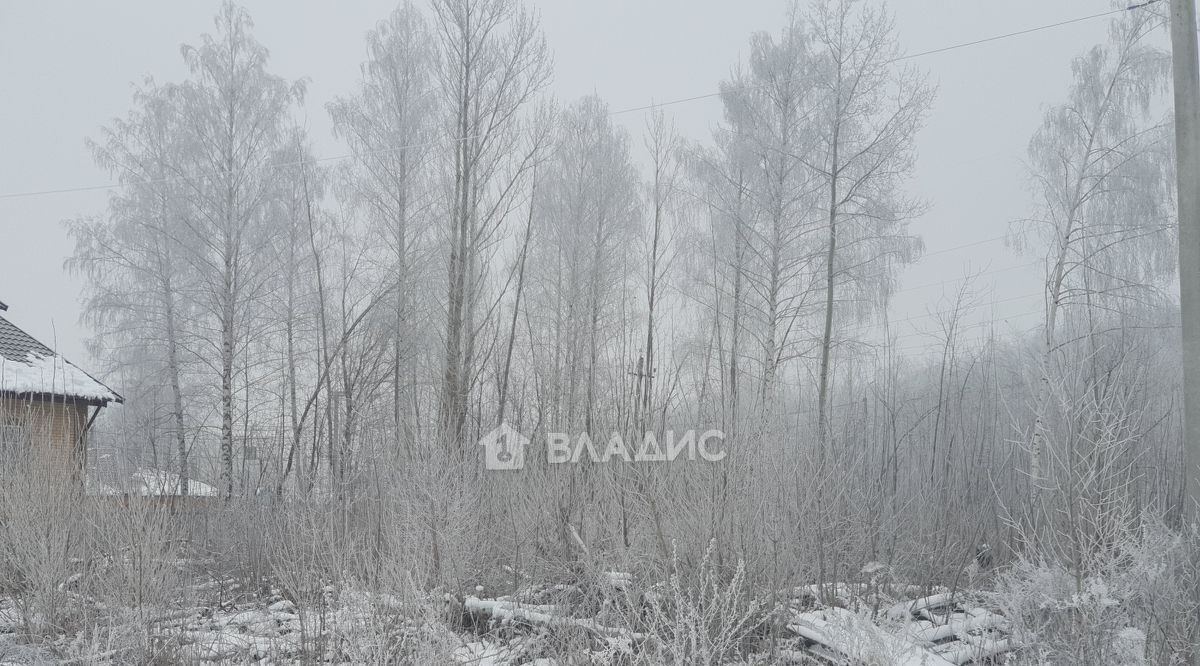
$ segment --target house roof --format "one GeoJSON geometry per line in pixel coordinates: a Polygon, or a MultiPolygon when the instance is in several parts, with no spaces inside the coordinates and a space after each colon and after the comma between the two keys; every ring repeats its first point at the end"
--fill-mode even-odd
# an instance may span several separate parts
{"type": "Polygon", "coordinates": [[[122,403],[123,397],[0,315],[0,394],[60,396],[102,405],[111,402],[122,403]]]}
{"type": "MultiPolygon", "coordinates": [[[[128,494],[138,496],[182,496],[180,478],[178,474],[154,468],[146,468],[138,467],[128,478],[118,479],[116,483],[108,483],[90,475],[86,480],[86,493],[95,496],[118,496],[128,494]]],[[[189,477],[188,482],[188,495],[195,497],[213,497],[218,495],[216,487],[189,477]]]]}

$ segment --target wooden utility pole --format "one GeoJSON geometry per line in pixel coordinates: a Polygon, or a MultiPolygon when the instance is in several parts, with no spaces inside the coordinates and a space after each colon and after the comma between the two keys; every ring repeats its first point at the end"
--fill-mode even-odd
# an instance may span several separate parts
{"type": "MultiPolygon", "coordinates": [[[[1195,0],[1171,0],[1171,29],[1173,68],[1179,235],[1179,273],[1181,296],[1183,378],[1184,382],[1184,504],[1181,508],[1181,527],[1187,531],[1198,519],[1200,499],[1200,71],[1200,55],[1198,51],[1195,0]]],[[[1200,666],[1200,650],[1196,647],[1200,627],[1193,623],[1189,661],[1195,666],[1200,666]]]]}
{"type": "Polygon", "coordinates": [[[1178,204],[1183,371],[1184,377],[1184,443],[1185,481],[1184,505],[1182,511],[1184,527],[1198,519],[1196,504],[1200,499],[1200,376],[1200,83],[1195,0],[1171,0],[1171,29],[1173,65],[1178,204]]]}

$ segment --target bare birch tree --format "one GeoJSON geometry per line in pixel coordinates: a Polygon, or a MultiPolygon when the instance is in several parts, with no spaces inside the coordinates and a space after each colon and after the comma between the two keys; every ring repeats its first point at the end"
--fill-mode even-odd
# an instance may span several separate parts
{"type": "Polygon", "coordinates": [[[858,0],[827,0],[818,4],[810,26],[813,55],[814,98],[810,112],[817,138],[812,152],[804,160],[817,181],[822,216],[824,304],[820,335],[820,358],[818,372],[818,459],[824,458],[831,439],[829,392],[836,314],[848,309],[837,305],[838,300],[847,300],[861,313],[879,309],[901,265],[915,260],[922,243],[907,232],[907,222],[924,208],[900,189],[911,173],[915,159],[914,143],[934,93],[921,74],[895,65],[899,52],[891,17],[882,9],[858,0]]]}
{"type": "Polygon", "coordinates": [[[180,493],[187,495],[189,473],[188,456],[190,447],[184,393],[188,330],[186,322],[193,309],[190,302],[194,285],[181,259],[186,250],[179,244],[184,222],[190,213],[179,184],[170,179],[171,165],[180,160],[176,98],[149,80],[135,95],[136,108],[127,119],[117,120],[105,130],[103,140],[90,143],[98,163],[115,174],[124,187],[110,198],[108,215],[104,219],[73,222],[70,230],[76,241],[75,255],[66,262],[71,269],[88,275],[89,292],[84,314],[96,328],[103,347],[111,351],[121,350],[119,357],[128,368],[145,367],[149,349],[157,367],[143,380],[149,396],[163,380],[169,391],[169,432],[174,443],[175,469],[180,478],[180,493]]]}
{"type": "Polygon", "coordinates": [[[435,115],[438,101],[434,85],[435,43],[424,15],[410,2],[403,2],[367,36],[368,61],[363,64],[360,90],[352,97],[335,101],[328,106],[336,134],[349,143],[356,156],[353,165],[342,174],[342,197],[368,220],[373,233],[382,241],[379,262],[388,267],[389,280],[396,282],[391,349],[391,408],[397,445],[421,436],[420,424],[415,417],[415,344],[425,339],[413,321],[418,314],[414,293],[423,282],[434,202],[431,163],[435,146],[435,115]]]}
{"type": "Polygon", "coordinates": [[[1096,354],[1095,335],[1102,328],[1095,318],[1100,309],[1126,310],[1162,276],[1173,271],[1173,237],[1167,232],[1171,224],[1169,159],[1167,126],[1153,115],[1153,101],[1169,77],[1169,58],[1147,39],[1158,23],[1152,14],[1130,13],[1114,23],[1109,44],[1095,47],[1072,63],[1075,77],[1066,103],[1050,110],[1029,146],[1030,161],[1038,208],[1031,229],[1047,243],[1045,295],[1045,323],[1041,343],[1039,380],[1033,401],[1034,412],[1029,455],[1031,508],[1038,512],[1038,494],[1044,475],[1042,460],[1047,434],[1046,414],[1064,309],[1070,305],[1082,306],[1084,336],[1092,342],[1088,356],[1096,354]]]}
{"type": "Polygon", "coordinates": [[[254,323],[254,304],[263,299],[271,268],[261,260],[271,254],[255,251],[265,247],[271,232],[266,215],[276,173],[271,162],[287,135],[287,119],[304,92],[303,84],[291,83],[267,72],[267,50],[251,37],[252,22],[244,10],[226,3],[216,18],[216,35],[205,35],[198,47],[184,47],[183,54],[192,78],[174,88],[179,97],[180,131],[184,147],[180,160],[172,164],[173,176],[182,180],[193,215],[187,217],[184,247],[189,249],[181,258],[195,271],[200,284],[196,303],[211,318],[205,356],[216,359],[214,370],[219,378],[221,491],[228,499],[234,492],[233,458],[235,407],[239,366],[254,323]]]}

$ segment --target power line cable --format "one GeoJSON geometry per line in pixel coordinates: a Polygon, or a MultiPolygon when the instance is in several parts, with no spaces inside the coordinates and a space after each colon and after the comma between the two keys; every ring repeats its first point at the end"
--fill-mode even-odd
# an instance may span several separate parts
{"type": "Polygon", "coordinates": [[[1075,18],[986,38],[954,45],[925,51],[898,57],[893,61],[898,61],[942,53],[958,49],[1002,40],[1092,20],[1143,8],[1161,1],[1162,0],[1148,0],[1148,1],[1087,16],[1075,18]]]}
{"type": "MultiPolygon", "coordinates": [[[[891,63],[938,54],[1026,35],[1078,23],[1089,21],[1143,8],[1157,3],[1163,0],[1150,0],[1142,3],[1095,14],[1038,26],[1008,33],[900,56],[886,62],[891,63]]],[[[58,188],[21,192],[0,193],[0,200],[24,198],[116,189],[133,185],[144,185],[161,184],[199,178],[209,175],[226,175],[222,172],[215,171],[191,176],[181,176],[155,180],[140,181],[136,183],[113,183],[98,185],[58,188]]],[[[282,168],[306,164],[338,161],[358,157],[410,150],[436,145],[439,141],[429,141],[409,145],[389,147],[362,153],[349,153],[282,163],[266,164],[262,168],[282,168]]],[[[656,109],[720,96],[722,91],[715,92],[611,111],[607,115],[611,117],[631,113],[656,109]]],[[[742,86],[731,89],[748,90],[763,86],[742,86]]],[[[461,141],[471,140],[479,136],[469,136],[456,140],[461,141]]]]}
{"type": "MultiPolygon", "coordinates": [[[[903,55],[887,60],[885,65],[906,60],[943,53],[959,49],[1026,35],[1042,31],[1097,19],[1142,8],[1162,0],[1151,0],[1143,3],[1099,13],[980,39],[903,55]]],[[[617,115],[657,109],[663,107],[721,96],[722,91],[671,100],[664,102],[627,108],[611,112],[610,115],[617,115]]],[[[731,86],[729,90],[751,90],[775,84],[774,83],[751,86],[731,86]]]]}
{"type": "Polygon", "coordinates": [[[999,241],[1004,240],[1009,237],[1006,235],[1002,235],[993,237],[956,246],[932,252],[922,253],[921,258],[923,259],[931,256],[935,256],[959,250],[999,241]]]}
{"type": "MultiPolygon", "coordinates": [[[[965,313],[1002,304],[1025,300],[1037,297],[1045,297],[1044,291],[1035,293],[1025,294],[998,300],[939,311],[929,312],[900,319],[891,320],[887,322],[888,327],[901,324],[933,318],[956,316],[965,313]]],[[[838,331],[841,333],[857,333],[883,327],[882,322],[860,326],[843,328],[838,331]]],[[[1005,317],[998,317],[991,322],[1001,321],[1005,317]]]]}
{"type": "Polygon", "coordinates": [[[896,290],[890,293],[897,294],[932,287],[943,287],[952,284],[958,284],[968,282],[977,278],[1004,273],[1020,269],[1033,267],[1042,264],[1041,260],[1028,263],[977,273],[954,279],[909,286],[896,290]]]}
{"type": "MultiPolygon", "coordinates": [[[[958,339],[959,334],[965,331],[983,327],[990,327],[1002,322],[1009,322],[1010,320],[1037,315],[1044,315],[1044,310],[1038,309],[1007,315],[999,316],[989,319],[982,320],[974,323],[962,325],[956,325],[954,328],[954,338],[958,339]]],[[[914,330],[913,332],[895,336],[891,340],[898,340],[917,337],[927,337],[937,335],[934,332],[914,330]]]]}

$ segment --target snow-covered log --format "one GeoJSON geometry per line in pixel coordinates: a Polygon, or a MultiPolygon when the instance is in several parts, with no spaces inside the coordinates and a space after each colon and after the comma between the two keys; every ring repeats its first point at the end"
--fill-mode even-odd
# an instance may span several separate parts
{"type": "Polygon", "coordinates": [[[953,595],[949,593],[941,593],[920,598],[912,601],[904,602],[894,605],[886,611],[886,616],[890,619],[898,621],[908,618],[923,611],[945,607],[953,602],[953,595]]]}
{"type": "Polygon", "coordinates": [[[948,644],[941,649],[937,651],[942,658],[959,665],[981,660],[993,656],[1014,650],[1018,646],[1009,638],[991,638],[967,635],[962,637],[960,641],[948,644]]]}
{"type": "Polygon", "coordinates": [[[538,609],[553,608],[549,607],[528,606],[508,601],[480,599],[476,597],[468,597],[463,604],[467,612],[484,614],[499,621],[514,620],[522,621],[535,625],[579,628],[595,635],[610,638],[626,638],[637,641],[645,640],[645,635],[622,628],[605,626],[592,619],[578,618],[556,614],[538,609]]]}
{"type": "Polygon", "coordinates": [[[954,663],[919,645],[889,634],[868,620],[850,611],[839,608],[828,608],[823,610],[796,614],[788,627],[793,631],[807,640],[823,646],[852,660],[867,663],[887,663],[896,666],[950,666],[954,663]]]}
{"type": "Polygon", "coordinates": [[[915,623],[909,627],[909,636],[917,641],[933,643],[957,637],[962,637],[972,632],[976,632],[986,629],[1002,627],[1008,623],[1003,616],[981,610],[954,614],[949,621],[943,624],[928,622],[915,623]]]}

